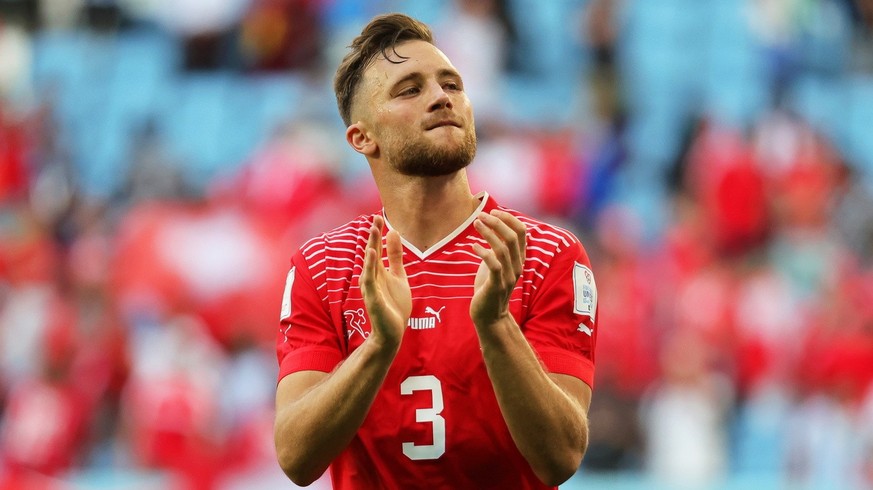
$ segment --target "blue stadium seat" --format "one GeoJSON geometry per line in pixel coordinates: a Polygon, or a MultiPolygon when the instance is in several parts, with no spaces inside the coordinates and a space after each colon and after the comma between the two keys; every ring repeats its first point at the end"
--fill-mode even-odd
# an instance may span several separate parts
{"type": "Polygon", "coordinates": [[[222,73],[210,74],[184,74],[171,87],[167,95],[160,119],[162,127],[166,132],[166,140],[172,153],[179,156],[182,160],[183,172],[193,182],[206,182],[224,163],[221,129],[226,116],[225,102],[230,92],[233,75],[222,73]]]}
{"type": "Polygon", "coordinates": [[[871,138],[871,128],[873,128],[873,76],[867,75],[860,75],[847,81],[847,92],[843,107],[845,108],[844,117],[840,119],[844,127],[842,132],[845,136],[847,152],[856,169],[860,171],[866,180],[869,187],[873,190],[873,138],[871,138]]]}

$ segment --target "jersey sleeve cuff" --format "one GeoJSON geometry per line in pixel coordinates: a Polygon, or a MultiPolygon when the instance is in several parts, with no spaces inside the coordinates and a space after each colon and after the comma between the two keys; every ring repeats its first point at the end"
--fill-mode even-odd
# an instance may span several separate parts
{"type": "Polygon", "coordinates": [[[569,375],[577,378],[589,385],[589,387],[594,388],[594,366],[593,362],[582,355],[558,349],[537,349],[537,354],[548,372],[552,373],[569,375]]]}
{"type": "Polygon", "coordinates": [[[342,358],[341,353],[333,349],[318,347],[313,347],[309,348],[303,348],[290,352],[281,362],[278,376],[278,380],[280,380],[289,374],[300,371],[306,371],[311,370],[325,372],[330,372],[341,362],[342,358]]]}

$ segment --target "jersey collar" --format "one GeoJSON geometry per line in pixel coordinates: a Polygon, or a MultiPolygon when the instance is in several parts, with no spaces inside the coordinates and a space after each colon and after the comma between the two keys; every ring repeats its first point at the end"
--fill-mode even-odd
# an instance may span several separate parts
{"type": "MultiPolygon", "coordinates": [[[[404,247],[418,258],[423,260],[436,253],[460,235],[469,227],[470,227],[480,212],[487,212],[496,207],[496,204],[487,192],[482,191],[474,196],[481,201],[480,204],[466,220],[444,238],[429,248],[425,251],[420,250],[401,236],[401,242],[404,247]]],[[[383,208],[382,213],[385,223],[386,229],[391,230],[392,228],[386,216],[383,208]]]]}

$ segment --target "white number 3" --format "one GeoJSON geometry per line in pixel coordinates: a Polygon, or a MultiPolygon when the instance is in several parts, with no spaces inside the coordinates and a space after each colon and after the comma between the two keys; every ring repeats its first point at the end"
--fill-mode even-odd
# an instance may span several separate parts
{"type": "Polygon", "coordinates": [[[403,453],[412,460],[418,460],[437,459],[445,453],[446,436],[445,427],[445,420],[440,414],[444,407],[440,380],[432,375],[412,376],[404,380],[400,386],[402,395],[409,395],[415,391],[430,390],[432,397],[431,408],[416,409],[416,423],[432,422],[433,434],[433,445],[417,445],[411,442],[402,442],[403,453]]]}

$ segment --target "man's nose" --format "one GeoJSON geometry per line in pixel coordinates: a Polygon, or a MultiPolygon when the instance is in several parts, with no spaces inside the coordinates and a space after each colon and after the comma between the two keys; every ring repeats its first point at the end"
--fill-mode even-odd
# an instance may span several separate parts
{"type": "Polygon", "coordinates": [[[439,110],[445,108],[451,109],[453,106],[452,101],[445,89],[441,86],[437,84],[434,88],[432,92],[433,101],[432,101],[428,110],[433,111],[439,110]]]}

